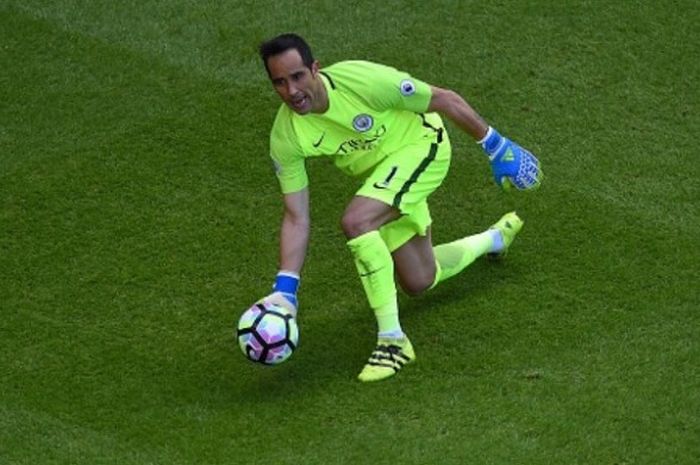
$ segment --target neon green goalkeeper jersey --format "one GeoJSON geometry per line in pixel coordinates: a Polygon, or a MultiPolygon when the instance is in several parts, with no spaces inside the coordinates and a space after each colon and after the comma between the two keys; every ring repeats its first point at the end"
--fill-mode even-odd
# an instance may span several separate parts
{"type": "Polygon", "coordinates": [[[426,113],[432,95],[429,85],[391,67],[364,61],[344,61],[322,69],[321,74],[328,96],[329,106],[326,113],[299,115],[284,104],[279,109],[270,135],[270,151],[283,194],[297,192],[308,186],[308,179],[305,166],[305,158],[324,156],[331,157],[338,168],[352,176],[361,175],[376,165],[387,156],[420,139],[435,140],[437,129],[443,127],[442,119],[435,113],[426,113]]]}

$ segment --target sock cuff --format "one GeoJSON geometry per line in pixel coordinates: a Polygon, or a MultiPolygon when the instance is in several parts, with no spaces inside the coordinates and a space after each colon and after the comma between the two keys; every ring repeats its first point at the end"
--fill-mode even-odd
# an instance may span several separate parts
{"type": "Polygon", "coordinates": [[[378,230],[373,230],[356,237],[347,241],[347,245],[353,253],[368,246],[370,246],[378,240],[383,242],[380,234],[378,230]]]}
{"type": "Polygon", "coordinates": [[[442,275],[442,268],[438,260],[436,258],[435,263],[436,268],[434,281],[432,284],[428,289],[428,290],[432,290],[433,289],[440,283],[442,275]]]}

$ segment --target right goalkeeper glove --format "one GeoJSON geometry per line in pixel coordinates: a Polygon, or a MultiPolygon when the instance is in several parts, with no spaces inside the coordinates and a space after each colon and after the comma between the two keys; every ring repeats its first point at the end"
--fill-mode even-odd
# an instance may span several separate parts
{"type": "Polygon", "coordinates": [[[280,306],[290,311],[294,317],[296,317],[298,304],[297,291],[300,281],[300,277],[295,273],[287,271],[280,271],[277,275],[273,287],[273,292],[261,300],[265,302],[280,306]]]}

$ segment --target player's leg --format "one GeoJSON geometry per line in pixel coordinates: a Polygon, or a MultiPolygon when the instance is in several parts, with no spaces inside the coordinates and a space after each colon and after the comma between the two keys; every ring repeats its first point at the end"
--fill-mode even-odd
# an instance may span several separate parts
{"type": "Polygon", "coordinates": [[[400,216],[400,212],[388,204],[378,200],[358,195],[353,198],[347,207],[341,221],[341,226],[348,240],[347,244],[353,256],[355,264],[369,303],[375,314],[378,326],[379,336],[399,336],[403,334],[399,323],[394,272],[394,267],[390,251],[380,235],[379,230],[382,225],[400,216]]]}
{"type": "Polygon", "coordinates": [[[399,284],[403,291],[410,295],[418,295],[431,288],[436,279],[436,274],[438,270],[432,243],[430,230],[429,228],[424,236],[417,234],[413,236],[410,240],[391,253],[395,264],[395,273],[399,284]]]}
{"type": "MultiPolygon", "coordinates": [[[[438,283],[459,273],[479,257],[485,254],[499,250],[502,246],[501,232],[496,229],[492,229],[451,242],[433,247],[429,227],[424,235],[417,234],[397,248],[392,253],[395,266],[395,271],[399,284],[408,295],[417,295],[434,287],[438,283]]],[[[402,225],[400,221],[387,224],[381,231],[386,235],[408,226],[405,218],[402,225]]],[[[417,223],[421,223],[420,217],[412,217],[417,223]]]]}
{"type": "MultiPolygon", "coordinates": [[[[414,351],[400,324],[394,277],[395,268],[392,252],[409,242],[417,234],[425,237],[430,220],[425,198],[439,186],[447,172],[450,154],[448,142],[441,146],[436,142],[420,141],[389,157],[376,168],[359,191],[344,216],[343,227],[349,237],[356,236],[347,242],[352,252],[366,292],[379,326],[378,343],[369,360],[359,376],[362,381],[380,380],[395,374],[406,364],[416,359],[414,351]],[[356,212],[356,206],[369,203],[364,197],[377,200],[391,207],[392,215],[376,216],[385,221],[379,229],[363,232],[380,223],[368,222],[363,215],[356,212]],[[422,223],[413,220],[417,209],[424,212],[422,223]],[[347,220],[354,217],[354,221],[347,220]]],[[[428,267],[434,267],[434,261],[428,263],[428,267]]]]}
{"type": "Polygon", "coordinates": [[[394,275],[394,265],[391,254],[379,231],[382,225],[399,217],[400,213],[397,209],[382,201],[358,195],[354,197],[346,209],[341,224],[348,240],[347,244],[353,256],[355,264],[369,303],[376,317],[378,328],[378,341],[367,363],[358,377],[362,381],[375,381],[390,377],[416,357],[410,342],[403,332],[400,324],[394,275]]]}
{"type": "Polygon", "coordinates": [[[487,254],[493,257],[502,257],[524,224],[514,211],[503,216],[500,220],[485,231],[448,243],[434,247],[434,254],[437,267],[437,271],[433,287],[445,280],[461,272],[478,258],[487,254]]]}
{"type": "Polygon", "coordinates": [[[368,232],[377,230],[383,225],[400,217],[401,215],[400,211],[389,204],[383,201],[361,195],[355,195],[351,200],[347,206],[341,220],[341,227],[347,239],[352,239],[368,232]]]}
{"type": "Polygon", "coordinates": [[[503,256],[522,226],[522,222],[514,212],[506,214],[495,224],[483,232],[465,237],[461,239],[433,247],[431,242],[430,229],[431,220],[427,202],[423,200],[412,208],[410,214],[404,216],[383,226],[380,231],[393,256],[398,280],[404,291],[411,295],[416,295],[461,272],[478,258],[486,254],[494,257],[503,256]]]}

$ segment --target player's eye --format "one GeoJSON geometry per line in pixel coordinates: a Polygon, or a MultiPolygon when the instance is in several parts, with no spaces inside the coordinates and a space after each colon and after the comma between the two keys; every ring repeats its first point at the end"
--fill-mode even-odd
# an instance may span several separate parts
{"type": "Polygon", "coordinates": [[[303,78],[304,74],[303,72],[296,72],[292,74],[292,78],[294,81],[298,81],[303,78]]]}
{"type": "Polygon", "coordinates": [[[278,87],[282,86],[284,83],[284,79],[280,78],[274,78],[276,79],[272,79],[272,82],[273,86],[278,87]]]}

